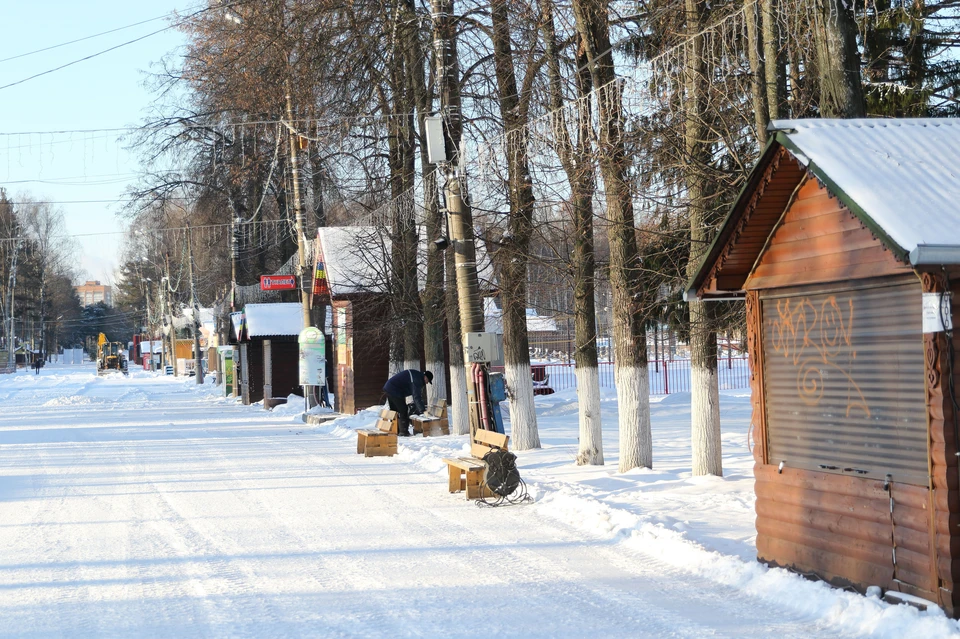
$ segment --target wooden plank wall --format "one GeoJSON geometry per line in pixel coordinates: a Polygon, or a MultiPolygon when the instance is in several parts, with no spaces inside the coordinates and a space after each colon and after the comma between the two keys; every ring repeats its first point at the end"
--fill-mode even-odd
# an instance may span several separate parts
{"type": "Polygon", "coordinates": [[[389,376],[390,360],[390,328],[392,324],[392,312],[388,299],[383,296],[369,296],[353,301],[351,319],[354,378],[353,383],[354,402],[358,410],[381,404],[385,399],[382,390],[389,376]]]}
{"type": "Polygon", "coordinates": [[[814,178],[808,178],[800,187],[793,202],[745,284],[746,290],[777,288],[813,283],[833,282],[895,274],[912,273],[911,267],[901,262],[874,237],[870,231],[814,178]]]}
{"type": "Polygon", "coordinates": [[[758,559],[767,563],[790,568],[804,574],[814,574],[835,585],[854,587],[862,592],[870,585],[907,592],[932,600],[937,600],[937,583],[931,572],[930,518],[930,493],[927,488],[900,484],[891,484],[895,505],[892,517],[889,509],[890,497],[882,481],[788,468],[779,473],[776,466],[758,463],[755,467],[758,559]],[[896,542],[897,567],[895,573],[892,550],[896,542]]]}
{"type": "MultiPolygon", "coordinates": [[[[933,484],[933,498],[936,515],[934,524],[937,554],[937,573],[940,583],[939,597],[941,606],[952,616],[957,617],[960,612],[960,595],[956,587],[960,574],[960,481],[957,464],[957,441],[953,402],[950,396],[949,378],[950,368],[949,356],[950,352],[946,332],[924,334],[926,369],[927,403],[930,427],[931,469],[933,484]]],[[[960,319],[960,271],[954,271],[949,274],[949,283],[943,272],[922,273],[921,278],[924,292],[942,293],[949,289],[953,294],[953,322],[956,327],[960,319]]],[[[954,358],[953,375],[955,389],[960,389],[960,371],[954,358]]],[[[960,350],[960,337],[954,336],[954,351],[960,350]]]]}
{"type": "MultiPolygon", "coordinates": [[[[360,299],[334,302],[335,318],[338,308],[345,308],[346,340],[345,358],[338,355],[336,366],[336,380],[338,411],[348,414],[354,414],[362,409],[382,403],[383,396],[382,389],[388,378],[389,364],[389,306],[384,297],[371,295],[360,299]]],[[[334,330],[334,348],[339,348],[336,342],[338,331],[334,330]]]]}

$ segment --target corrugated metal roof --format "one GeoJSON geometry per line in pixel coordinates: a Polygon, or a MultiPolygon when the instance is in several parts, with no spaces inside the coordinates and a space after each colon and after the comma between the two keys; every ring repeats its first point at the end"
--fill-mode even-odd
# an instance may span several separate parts
{"type": "Polygon", "coordinates": [[[784,145],[818,177],[832,183],[827,185],[839,196],[844,195],[861,209],[858,213],[864,214],[893,242],[907,254],[924,245],[952,245],[960,248],[960,119],[925,119],[862,119],[844,120],[818,119],[773,121],[770,126],[786,138],[784,145]]]}

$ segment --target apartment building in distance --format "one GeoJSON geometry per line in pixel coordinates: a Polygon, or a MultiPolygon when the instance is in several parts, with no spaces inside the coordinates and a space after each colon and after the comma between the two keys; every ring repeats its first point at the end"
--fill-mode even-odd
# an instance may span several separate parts
{"type": "Polygon", "coordinates": [[[98,280],[88,280],[83,285],[75,287],[81,303],[84,307],[103,302],[108,306],[112,306],[112,287],[109,285],[104,285],[98,280]]]}

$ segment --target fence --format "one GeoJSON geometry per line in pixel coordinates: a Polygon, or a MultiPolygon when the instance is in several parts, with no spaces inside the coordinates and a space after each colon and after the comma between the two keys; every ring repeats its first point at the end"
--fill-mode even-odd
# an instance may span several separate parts
{"type": "MultiPolygon", "coordinates": [[[[650,395],[663,395],[690,391],[690,360],[653,360],[648,363],[650,395]]],[[[556,392],[576,387],[575,365],[571,363],[536,363],[532,364],[535,379],[542,380],[537,386],[547,387],[556,392]]],[[[749,388],[750,375],[747,357],[726,357],[719,361],[718,370],[719,386],[720,390],[736,390],[749,388]]],[[[599,379],[601,388],[615,388],[614,366],[613,362],[599,362],[599,379]]]]}

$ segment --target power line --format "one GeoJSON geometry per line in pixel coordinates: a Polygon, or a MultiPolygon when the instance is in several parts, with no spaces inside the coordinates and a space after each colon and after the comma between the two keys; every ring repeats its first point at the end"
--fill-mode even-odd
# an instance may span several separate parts
{"type": "MultiPolygon", "coordinates": [[[[75,234],[65,234],[52,236],[51,239],[58,239],[116,235],[127,235],[137,230],[135,229],[129,229],[120,231],[109,231],[75,234]]],[[[193,231],[197,231],[217,229],[228,229],[233,226],[232,223],[219,223],[221,224],[195,225],[190,227],[193,231]]],[[[290,221],[286,219],[276,219],[272,220],[260,220],[242,223],[245,226],[275,224],[290,224],[290,221]]],[[[150,233],[166,233],[183,232],[188,228],[184,226],[149,230],[150,233]]],[[[31,239],[27,236],[15,237],[0,238],[0,242],[18,242],[27,239],[31,239]]]]}
{"type": "Polygon", "coordinates": [[[0,86],[0,91],[55,72],[74,65],[91,59],[148,38],[173,28],[178,25],[170,25],[168,26],[131,40],[87,56],[72,61],[64,64],[7,84],[0,86]]]}
{"type": "MultiPolygon", "coordinates": [[[[377,113],[338,117],[329,119],[315,118],[296,118],[289,121],[285,119],[243,120],[209,124],[194,124],[178,119],[174,121],[163,123],[149,123],[137,126],[113,127],[81,129],[66,129],[38,131],[0,132],[0,136],[18,136],[97,133],[129,132],[153,129],[160,129],[180,126],[186,129],[220,129],[237,128],[253,126],[269,126],[288,123],[308,125],[315,124],[333,128],[349,122],[361,120],[375,120],[416,115],[415,113],[377,113]]],[[[41,144],[50,144],[49,141],[41,144]]]]}
{"type": "Polygon", "coordinates": [[[230,4],[204,8],[186,16],[182,19],[161,29],[152,32],[147,34],[83,57],[7,84],[0,86],[0,90],[6,89],[55,72],[102,55],[107,53],[143,40],[158,34],[181,26],[198,15],[213,10],[219,10],[242,3],[244,2],[235,2],[230,4]]]}
{"type": "Polygon", "coordinates": [[[24,53],[0,59],[0,63],[4,63],[10,61],[77,43],[124,30],[152,22],[162,19],[170,15],[170,13],[159,16],[98,33],[38,49],[24,53]]]}

